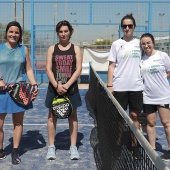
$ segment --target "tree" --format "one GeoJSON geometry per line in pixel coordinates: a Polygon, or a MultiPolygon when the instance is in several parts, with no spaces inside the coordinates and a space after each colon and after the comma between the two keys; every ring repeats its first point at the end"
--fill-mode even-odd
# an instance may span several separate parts
{"type": "Polygon", "coordinates": [[[95,45],[99,46],[96,48],[101,48],[105,49],[104,48],[109,48],[107,47],[108,45],[110,49],[110,45],[112,44],[111,40],[105,39],[97,39],[95,43],[95,45]]]}
{"type": "MultiPolygon", "coordinates": [[[[23,43],[28,45],[29,43],[30,45],[30,39],[31,35],[29,31],[25,30],[23,34],[23,43]]],[[[0,43],[3,43],[4,42],[4,38],[5,34],[6,25],[3,25],[1,22],[0,25],[0,43]]]]}
{"type": "Polygon", "coordinates": [[[30,42],[31,35],[29,31],[24,31],[23,38],[23,43],[27,45],[31,43],[30,42]]]}

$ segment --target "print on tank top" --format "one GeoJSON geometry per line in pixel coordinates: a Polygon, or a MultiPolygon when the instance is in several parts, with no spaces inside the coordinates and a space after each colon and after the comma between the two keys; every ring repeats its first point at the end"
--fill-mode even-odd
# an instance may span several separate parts
{"type": "Polygon", "coordinates": [[[72,71],[73,55],[57,55],[55,56],[56,68],[56,80],[61,81],[62,81],[63,84],[67,83],[67,80],[71,77],[72,71]]]}

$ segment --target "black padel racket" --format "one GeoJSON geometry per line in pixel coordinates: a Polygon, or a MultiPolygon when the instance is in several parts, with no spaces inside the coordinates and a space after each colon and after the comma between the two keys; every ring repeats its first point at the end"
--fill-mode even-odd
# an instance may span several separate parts
{"type": "Polygon", "coordinates": [[[72,113],[73,110],[72,105],[68,97],[64,95],[60,95],[60,96],[55,97],[52,102],[52,112],[54,116],[55,117],[61,119],[65,119],[70,117],[72,113]]]}
{"type": "Polygon", "coordinates": [[[33,93],[35,90],[35,85],[29,84],[31,83],[23,82],[18,82],[20,83],[16,83],[8,85],[7,89],[10,96],[18,103],[23,105],[27,105],[35,98],[33,94],[33,93]]]}

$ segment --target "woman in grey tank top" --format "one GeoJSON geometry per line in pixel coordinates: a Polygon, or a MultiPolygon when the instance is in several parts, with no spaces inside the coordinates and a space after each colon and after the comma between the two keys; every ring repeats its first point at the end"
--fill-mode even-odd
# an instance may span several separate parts
{"type": "Polygon", "coordinates": [[[19,23],[15,21],[13,21],[8,24],[6,28],[6,32],[5,36],[6,42],[5,44],[0,44],[1,45],[0,54],[0,88],[1,86],[0,95],[0,159],[4,159],[6,156],[3,146],[4,134],[3,127],[6,115],[8,114],[12,114],[13,124],[13,147],[11,155],[12,160],[12,164],[19,164],[21,161],[18,150],[19,145],[22,134],[23,128],[23,119],[25,110],[32,108],[32,102],[30,105],[24,106],[16,103],[9,95],[5,88],[8,84],[26,80],[25,76],[27,75],[28,79],[29,79],[30,83],[36,85],[35,88],[34,95],[35,97],[38,93],[38,88],[30,62],[29,53],[28,49],[24,46],[20,45],[22,41],[22,31],[21,27],[19,23]],[[22,51],[23,48],[23,53],[22,51]],[[23,71],[24,68],[24,73],[23,71]]]}

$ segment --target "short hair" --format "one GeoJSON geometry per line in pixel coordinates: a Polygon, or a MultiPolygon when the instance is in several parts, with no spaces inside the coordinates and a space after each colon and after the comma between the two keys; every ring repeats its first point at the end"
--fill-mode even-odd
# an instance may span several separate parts
{"type": "Polygon", "coordinates": [[[72,36],[74,30],[72,26],[67,20],[62,20],[64,21],[60,21],[56,26],[56,30],[57,34],[58,34],[61,27],[64,26],[68,26],[68,28],[70,32],[70,37],[71,39],[71,34],[72,36]]]}

